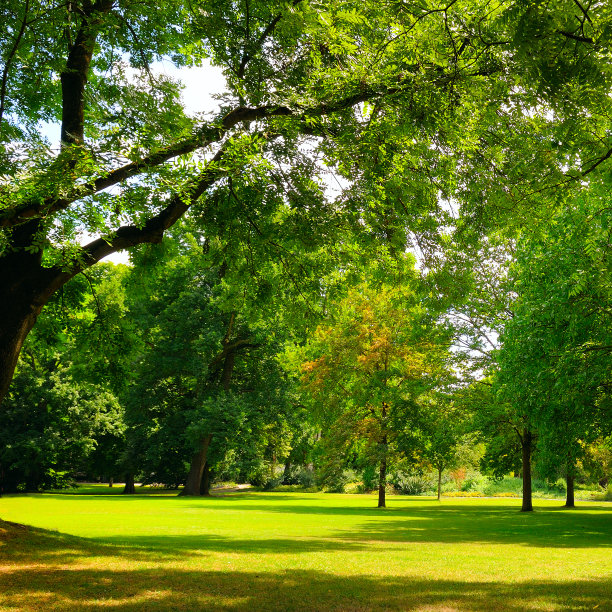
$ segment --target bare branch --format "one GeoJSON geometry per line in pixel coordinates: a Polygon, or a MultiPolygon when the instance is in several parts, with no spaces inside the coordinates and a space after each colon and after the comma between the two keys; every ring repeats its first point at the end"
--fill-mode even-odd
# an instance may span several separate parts
{"type": "Polygon", "coordinates": [[[557,30],[558,33],[567,38],[581,42],[592,44],[596,41],[590,37],[581,36],[567,31],[557,30]]]}
{"type": "MultiPolygon", "coordinates": [[[[260,51],[263,45],[278,23],[284,15],[284,13],[277,14],[265,29],[255,43],[253,51],[247,51],[247,48],[249,36],[249,22],[250,18],[248,8],[249,10],[249,5],[247,1],[247,39],[245,42],[245,47],[240,65],[236,74],[241,79],[243,78],[248,63],[256,53],[260,51]]],[[[299,4],[303,0],[294,0],[292,6],[299,4]]]]}

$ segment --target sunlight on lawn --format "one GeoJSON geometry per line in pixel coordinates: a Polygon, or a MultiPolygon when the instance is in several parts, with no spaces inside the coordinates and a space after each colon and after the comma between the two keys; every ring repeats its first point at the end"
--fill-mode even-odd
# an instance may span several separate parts
{"type": "Polygon", "coordinates": [[[557,502],[541,502],[536,514],[519,514],[519,500],[454,500],[441,503],[420,498],[393,497],[387,510],[374,509],[372,497],[355,495],[243,493],[208,499],[147,495],[131,497],[96,495],[36,495],[10,496],[0,500],[0,517],[40,528],[25,529],[9,525],[0,534],[0,610],[120,609],[125,610],[213,609],[218,610],[492,610],[547,610],[612,609],[612,520],[606,504],[589,504],[570,512],[560,510],[557,502]]]}

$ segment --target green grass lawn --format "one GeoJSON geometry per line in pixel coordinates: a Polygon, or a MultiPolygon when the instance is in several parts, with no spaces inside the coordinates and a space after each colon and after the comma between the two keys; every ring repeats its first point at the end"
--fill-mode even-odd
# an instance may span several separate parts
{"type": "Polygon", "coordinates": [[[87,495],[53,494],[7,496],[0,500],[0,518],[34,527],[24,528],[0,523],[0,610],[356,610],[612,610],[612,505],[584,503],[574,510],[561,510],[558,501],[539,501],[536,513],[521,515],[519,499],[453,499],[438,503],[430,499],[393,496],[387,509],[376,510],[374,496],[288,493],[239,493],[205,499],[180,498],[172,494],[150,494],[125,497],[100,487],[87,495]]]}

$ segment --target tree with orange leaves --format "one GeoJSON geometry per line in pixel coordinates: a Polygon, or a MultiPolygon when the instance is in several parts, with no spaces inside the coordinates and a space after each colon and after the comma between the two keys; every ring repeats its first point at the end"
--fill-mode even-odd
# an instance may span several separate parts
{"type": "Polygon", "coordinates": [[[329,322],[319,326],[305,351],[309,358],[301,364],[302,381],[305,389],[314,401],[315,411],[328,436],[334,439],[334,451],[342,453],[354,442],[361,440],[369,457],[379,466],[379,488],[378,507],[385,507],[385,495],[387,466],[390,458],[404,451],[419,411],[418,398],[448,377],[450,333],[424,305],[423,297],[415,289],[418,283],[417,273],[411,264],[407,282],[379,287],[364,283],[349,291],[348,295],[331,308],[329,322]]]}

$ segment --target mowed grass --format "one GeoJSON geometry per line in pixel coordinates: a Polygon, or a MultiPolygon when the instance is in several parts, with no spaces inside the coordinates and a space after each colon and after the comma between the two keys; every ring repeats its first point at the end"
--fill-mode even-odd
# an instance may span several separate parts
{"type": "Polygon", "coordinates": [[[424,610],[612,610],[612,505],[584,503],[574,510],[561,510],[558,502],[539,501],[535,514],[520,514],[520,499],[452,499],[439,503],[428,498],[390,497],[388,509],[376,509],[374,496],[243,492],[211,498],[181,498],[168,494],[127,496],[50,494],[10,496],[0,499],[0,518],[33,527],[24,528],[0,522],[0,610],[424,610]]]}

